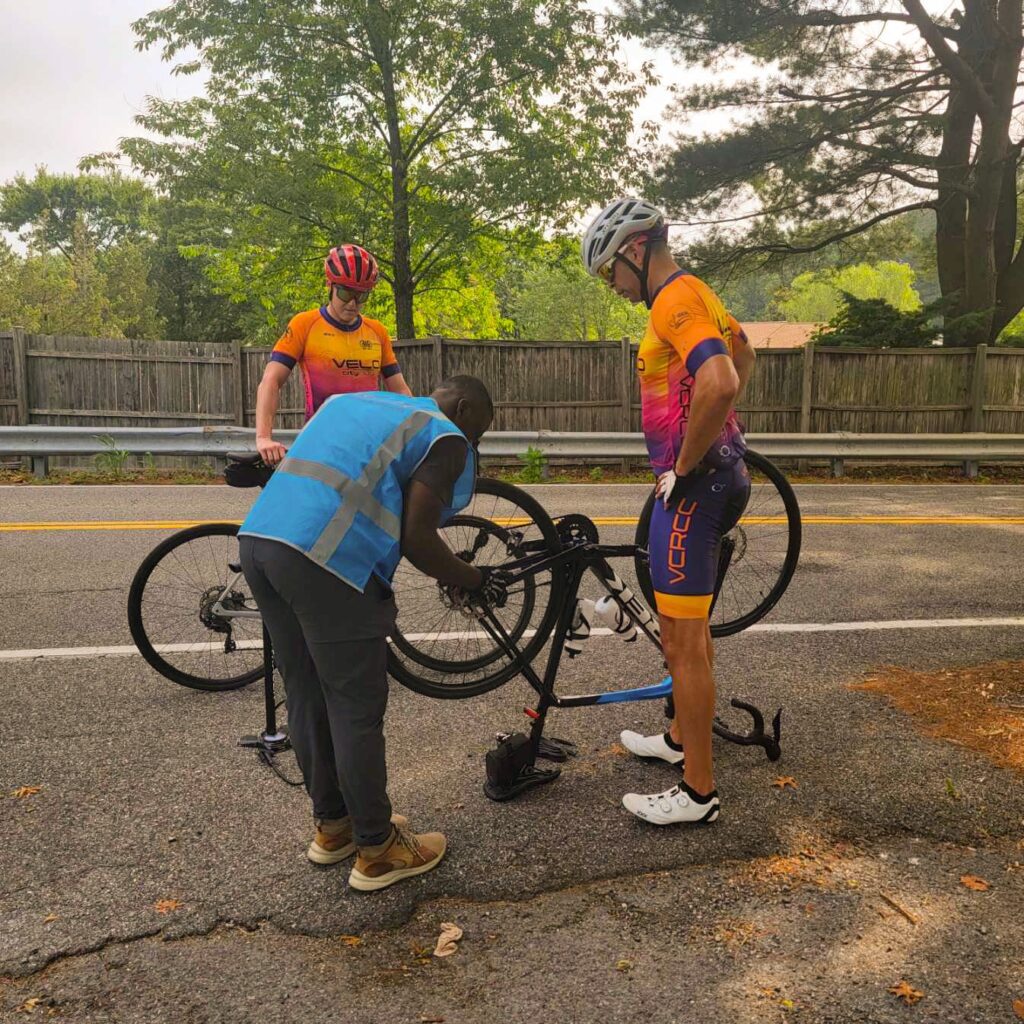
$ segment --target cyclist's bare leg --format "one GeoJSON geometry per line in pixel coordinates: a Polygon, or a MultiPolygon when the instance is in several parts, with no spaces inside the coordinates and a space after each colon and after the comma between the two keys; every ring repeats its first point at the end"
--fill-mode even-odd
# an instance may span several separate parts
{"type": "Polygon", "coordinates": [[[711,639],[707,619],[685,619],[660,616],[661,636],[664,653],[673,682],[673,699],[675,715],[671,732],[674,740],[682,745],[686,755],[683,779],[696,793],[709,793],[715,789],[712,760],[712,729],[715,706],[715,687],[712,669],[711,639]]]}
{"type": "MultiPolygon", "coordinates": [[[[681,732],[678,723],[678,717],[675,716],[671,719],[668,731],[673,742],[678,745],[682,745],[682,741],[681,732]]],[[[707,625],[706,638],[709,664],[713,674],[714,654],[713,642],[710,629],[710,625],[708,620],[707,625]]]]}

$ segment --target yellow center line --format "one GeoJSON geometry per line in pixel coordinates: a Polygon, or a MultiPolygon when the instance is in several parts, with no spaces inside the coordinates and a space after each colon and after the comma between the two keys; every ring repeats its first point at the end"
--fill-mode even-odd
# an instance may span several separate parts
{"type": "MultiPolygon", "coordinates": [[[[63,531],[82,531],[175,530],[214,523],[227,523],[240,524],[240,520],[216,519],[212,520],[109,520],[16,522],[0,523],[0,533],[63,531]]],[[[808,515],[801,518],[804,525],[946,525],[960,526],[981,525],[1024,525],[1024,516],[920,516],[874,515],[847,516],[831,515],[808,515]]],[[[636,526],[638,517],[597,517],[592,520],[597,526],[636,526]]],[[[745,525],[784,524],[788,521],[783,516],[745,516],[741,521],[745,525]]],[[[530,520],[519,518],[495,519],[501,526],[525,526],[530,520]]]]}

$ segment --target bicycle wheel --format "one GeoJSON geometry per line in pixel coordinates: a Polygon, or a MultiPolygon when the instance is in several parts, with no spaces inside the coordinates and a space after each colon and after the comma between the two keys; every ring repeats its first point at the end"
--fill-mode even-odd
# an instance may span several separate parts
{"type": "MultiPolygon", "coordinates": [[[[403,560],[396,571],[393,583],[398,610],[397,623],[389,649],[389,672],[398,682],[423,695],[441,698],[465,698],[488,692],[517,675],[520,670],[475,619],[448,605],[438,584],[403,560]]],[[[440,533],[455,553],[476,566],[500,565],[528,555],[555,554],[562,548],[555,525],[539,503],[525,492],[505,482],[480,478],[471,504],[444,527],[440,533]]],[[[531,661],[545,644],[555,626],[565,588],[564,572],[549,568],[510,587],[507,605],[495,613],[526,659],[531,661]]]]}
{"type": "Polygon", "coordinates": [[[262,619],[224,616],[215,609],[218,602],[226,611],[257,610],[245,578],[228,567],[238,562],[237,524],[201,524],[175,533],[156,546],[138,568],[129,590],[128,617],[132,637],[145,660],[166,678],[185,686],[210,692],[236,689],[263,677],[262,619]]]}
{"type": "MultiPolygon", "coordinates": [[[[749,450],[744,458],[752,479],[750,498],[740,521],[724,540],[734,545],[732,557],[711,612],[710,624],[712,636],[723,637],[740,632],[763,618],[779,601],[790,582],[797,566],[801,544],[801,519],[797,499],[785,476],[766,457],[749,450]]],[[[650,520],[655,498],[652,491],[640,516],[635,537],[636,548],[635,567],[642,591],[651,608],[656,607],[647,554],[650,520]]]]}

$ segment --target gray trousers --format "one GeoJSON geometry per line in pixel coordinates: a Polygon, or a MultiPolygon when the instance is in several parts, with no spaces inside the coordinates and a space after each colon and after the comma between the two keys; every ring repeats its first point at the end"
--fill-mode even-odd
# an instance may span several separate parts
{"type": "Polygon", "coordinates": [[[380,581],[372,578],[364,595],[287,545],[262,538],[240,537],[239,546],[243,571],[269,632],[286,690],[289,733],[317,819],[337,819],[351,815],[355,843],[362,846],[381,844],[390,836],[392,809],[388,798],[383,721],[387,702],[386,637],[395,623],[395,599],[380,581]]]}

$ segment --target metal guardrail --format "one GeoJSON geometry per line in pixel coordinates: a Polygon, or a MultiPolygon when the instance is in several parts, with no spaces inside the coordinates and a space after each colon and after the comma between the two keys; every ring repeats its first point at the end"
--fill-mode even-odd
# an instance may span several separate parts
{"type": "MultiPolygon", "coordinates": [[[[825,434],[747,434],[750,447],[772,458],[826,459],[831,462],[834,475],[841,476],[845,459],[875,459],[885,461],[933,460],[964,463],[966,475],[976,476],[979,462],[1014,460],[1024,461],[1024,435],[973,434],[875,434],[833,433],[825,434]]],[[[0,455],[31,457],[36,475],[46,475],[49,456],[92,456],[115,448],[136,455],[202,455],[222,458],[230,451],[255,451],[255,431],[250,428],[217,426],[186,428],[107,428],[43,426],[0,427],[0,455]]],[[[532,447],[553,458],[603,459],[647,457],[642,433],[621,433],[521,431],[488,433],[479,447],[483,456],[513,458],[532,447]]],[[[297,431],[279,431],[274,436],[287,445],[296,435],[297,431]]]]}

